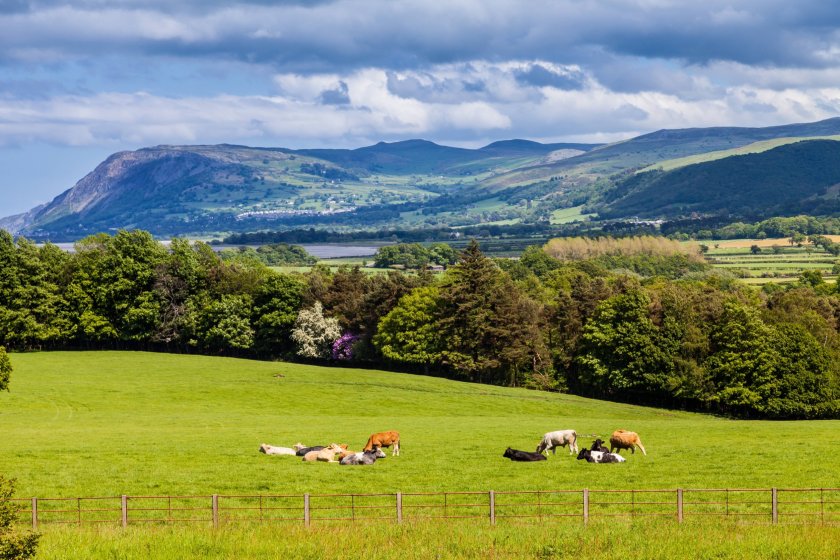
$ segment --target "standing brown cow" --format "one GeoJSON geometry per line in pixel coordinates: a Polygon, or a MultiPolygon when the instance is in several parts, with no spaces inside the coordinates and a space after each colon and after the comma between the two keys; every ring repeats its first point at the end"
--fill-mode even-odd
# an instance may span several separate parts
{"type": "Polygon", "coordinates": [[[387,431],[372,434],[368,440],[364,448],[364,451],[368,451],[376,447],[389,447],[393,446],[392,456],[400,456],[400,436],[398,431],[387,431]]]}
{"type": "Polygon", "coordinates": [[[621,449],[630,449],[633,454],[635,447],[638,447],[645,456],[646,454],[645,449],[641,442],[637,433],[621,429],[614,432],[610,438],[610,453],[612,453],[613,449],[617,449],[619,453],[621,449]]]}

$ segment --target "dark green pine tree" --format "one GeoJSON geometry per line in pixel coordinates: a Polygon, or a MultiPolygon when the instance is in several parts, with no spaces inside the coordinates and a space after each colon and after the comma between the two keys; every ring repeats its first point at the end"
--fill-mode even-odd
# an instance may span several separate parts
{"type": "Polygon", "coordinates": [[[543,361],[543,348],[539,324],[539,312],[537,304],[520,293],[507,274],[481,252],[478,244],[474,239],[463,252],[457,265],[451,268],[440,292],[440,302],[437,322],[442,338],[442,360],[453,369],[474,381],[514,385],[520,384],[528,372],[543,361]]]}

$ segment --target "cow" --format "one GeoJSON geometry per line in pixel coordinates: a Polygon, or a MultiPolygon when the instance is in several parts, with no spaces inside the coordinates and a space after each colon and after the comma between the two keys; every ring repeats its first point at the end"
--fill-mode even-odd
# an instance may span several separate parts
{"type": "Polygon", "coordinates": [[[296,452],[294,449],[285,447],[278,447],[263,443],[259,446],[259,451],[267,455],[288,455],[295,456],[296,452]]]}
{"type": "Polygon", "coordinates": [[[619,453],[623,449],[630,449],[633,454],[635,453],[635,446],[639,448],[646,457],[646,452],[637,433],[621,429],[614,432],[610,438],[610,452],[612,453],[613,449],[617,449],[619,453]]]}
{"type": "Polygon", "coordinates": [[[608,452],[610,450],[603,445],[604,441],[599,438],[593,442],[593,443],[590,448],[591,451],[598,451],[603,453],[608,452]]]}
{"type": "Polygon", "coordinates": [[[309,447],[300,447],[302,448],[296,450],[296,455],[301,456],[305,456],[308,452],[313,451],[319,451],[325,448],[325,446],[313,446],[309,447]]]}
{"type": "Polygon", "coordinates": [[[333,443],[325,448],[317,451],[310,451],[303,457],[303,461],[310,462],[314,461],[335,462],[335,455],[343,451],[343,449],[337,444],[333,443]]]}
{"type": "Polygon", "coordinates": [[[570,455],[578,451],[576,430],[568,429],[566,430],[560,430],[546,433],[539,444],[536,449],[536,453],[542,453],[548,450],[552,450],[552,454],[556,454],[556,446],[564,447],[569,444],[570,455]]]}
{"type": "Polygon", "coordinates": [[[375,450],[371,450],[348,454],[340,460],[340,465],[372,465],[379,457],[380,452],[383,458],[386,455],[377,448],[375,450]]]}
{"type": "Polygon", "coordinates": [[[620,455],[607,452],[595,451],[584,449],[579,452],[577,459],[580,460],[585,460],[590,463],[621,463],[626,461],[626,459],[620,455]]]}
{"type": "MultiPolygon", "coordinates": [[[[361,453],[363,452],[358,452],[347,450],[345,450],[338,454],[337,459],[340,461],[346,457],[357,453],[361,453]]],[[[386,455],[382,449],[376,446],[372,451],[377,459],[385,458],[386,455]]]]}
{"type": "Polygon", "coordinates": [[[502,457],[508,458],[512,461],[529,462],[544,460],[547,460],[546,456],[538,452],[529,452],[520,450],[516,450],[508,447],[502,457]]]}
{"type": "Polygon", "coordinates": [[[371,450],[375,447],[389,447],[393,446],[392,452],[392,456],[400,456],[400,435],[398,431],[387,431],[372,434],[369,438],[363,449],[365,451],[371,450]]]}
{"type": "Polygon", "coordinates": [[[298,457],[302,457],[311,451],[319,451],[327,447],[324,445],[314,445],[311,447],[302,447],[294,452],[298,457]]]}

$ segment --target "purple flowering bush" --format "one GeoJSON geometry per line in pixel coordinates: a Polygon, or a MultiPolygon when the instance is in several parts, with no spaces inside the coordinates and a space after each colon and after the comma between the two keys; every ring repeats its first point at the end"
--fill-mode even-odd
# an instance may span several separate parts
{"type": "Polygon", "coordinates": [[[332,346],[332,359],[345,361],[352,360],[354,356],[353,346],[360,337],[348,332],[335,340],[332,346]]]}

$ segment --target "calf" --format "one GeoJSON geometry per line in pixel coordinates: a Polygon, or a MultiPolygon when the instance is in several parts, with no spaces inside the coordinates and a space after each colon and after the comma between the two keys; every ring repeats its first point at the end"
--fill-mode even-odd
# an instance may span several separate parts
{"type": "Polygon", "coordinates": [[[546,460],[546,457],[540,453],[536,452],[529,452],[520,450],[516,450],[508,447],[502,456],[513,461],[530,462],[544,460],[546,460]]]}

